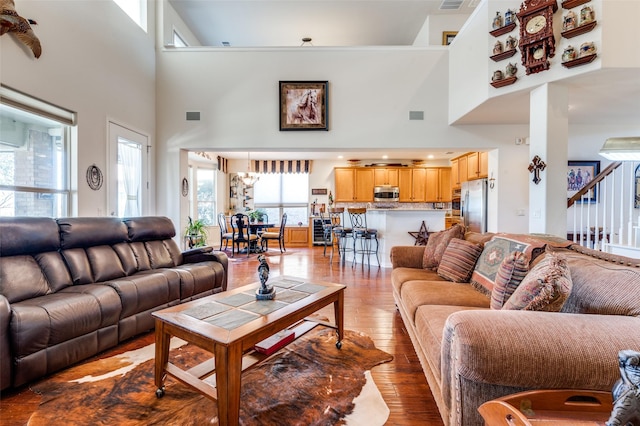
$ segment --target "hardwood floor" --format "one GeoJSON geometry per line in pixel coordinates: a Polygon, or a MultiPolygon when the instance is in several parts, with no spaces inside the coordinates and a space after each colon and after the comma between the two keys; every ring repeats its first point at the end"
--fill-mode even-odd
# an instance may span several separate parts
{"type": "MultiPolygon", "coordinates": [[[[322,247],[306,248],[293,247],[280,257],[278,249],[271,249],[268,259],[270,267],[270,276],[289,275],[345,284],[345,328],[366,333],[374,340],[377,347],[393,355],[393,361],[373,368],[372,375],[390,410],[388,425],[414,425],[439,426],[443,424],[410,340],[400,316],[395,307],[390,286],[391,268],[379,268],[373,265],[368,269],[358,264],[353,268],[350,263],[342,266],[335,257],[331,265],[328,256],[324,258],[322,247]]],[[[39,396],[26,387],[16,391],[4,393],[0,400],[0,424],[7,426],[24,425],[39,403],[39,396]]],[[[257,258],[253,255],[248,259],[242,255],[230,260],[229,289],[257,281],[257,258]]],[[[148,333],[102,355],[112,355],[153,341],[153,333],[148,333]]],[[[332,308],[326,308],[318,312],[332,318],[332,308]]]]}

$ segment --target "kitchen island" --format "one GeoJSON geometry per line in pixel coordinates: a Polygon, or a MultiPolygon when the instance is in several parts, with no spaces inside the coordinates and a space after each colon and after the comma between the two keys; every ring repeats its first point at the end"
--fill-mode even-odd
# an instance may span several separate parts
{"type": "MultiPolygon", "coordinates": [[[[424,220],[428,232],[435,232],[445,229],[445,217],[447,210],[441,209],[421,209],[399,208],[371,208],[367,210],[367,227],[377,229],[379,244],[378,255],[381,267],[391,267],[390,255],[391,247],[402,245],[414,245],[416,240],[409,232],[418,232],[424,220]]],[[[375,257],[373,254],[370,260],[372,265],[376,265],[375,257]]],[[[352,253],[347,253],[347,261],[352,261],[352,253]]],[[[361,258],[359,255],[355,262],[360,262],[361,258]]],[[[345,220],[348,216],[345,213],[345,220]]],[[[367,262],[366,257],[364,262],[367,262]]]]}

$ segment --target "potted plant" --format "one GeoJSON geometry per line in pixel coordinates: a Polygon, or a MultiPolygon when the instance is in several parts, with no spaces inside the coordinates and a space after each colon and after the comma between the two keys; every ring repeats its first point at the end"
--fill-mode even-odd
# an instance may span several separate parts
{"type": "Polygon", "coordinates": [[[193,221],[191,217],[188,217],[189,223],[185,231],[185,235],[188,239],[190,248],[197,247],[201,247],[206,245],[206,240],[207,236],[206,225],[203,220],[200,219],[193,221]]]}
{"type": "Polygon", "coordinates": [[[257,210],[251,211],[248,215],[249,217],[251,222],[262,222],[266,213],[264,210],[260,209],[255,209],[257,210]]]}

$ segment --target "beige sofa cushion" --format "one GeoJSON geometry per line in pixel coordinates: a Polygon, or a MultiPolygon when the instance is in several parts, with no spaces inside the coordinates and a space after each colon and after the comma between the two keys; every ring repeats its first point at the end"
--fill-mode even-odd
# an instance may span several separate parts
{"type": "Polygon", "coordinates": [[[394,292],[400,295],[402,287],[405,282],[412,281],[443,281],[445,280],[438,276],[436,271],[405,267],[397,267],[392,270],[392,283],[394,292]]]}
{"type": "Polygon", "coordinates": [[[408,281],[403,284],[400,294],[405,310],[410,318],[415,322],[415,313],[420,306],[427,305],[446,305],[488,308],[490,301],[488,297],[482,294],[475,289],[468,283],[456,283],[440,280],[442,281],[408,281]]]}
{"type": "Polygon", "coordinates": [[[443,305],[423,305],[418,308],[415,315],[415,328],[421,347],[427,358],[431,368],[439,383],[441,383],[441,353],[443,333],[447,318],[453,313],[465,310],[476,310],[485,308],[443,305]]]}

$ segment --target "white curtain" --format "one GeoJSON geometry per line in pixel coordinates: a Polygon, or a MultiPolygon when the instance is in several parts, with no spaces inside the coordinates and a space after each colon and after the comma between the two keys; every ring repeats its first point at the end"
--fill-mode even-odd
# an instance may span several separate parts
{"type": "Polygon", "coordinates": [[[140,216],[141,212],[140,199],[141,167],[141,146],[123,139],[119,139],[118,150],[121,166],[121,187],[124,193],[119,196],[119,200],[123,200],[124,209],[120,208],[121,216],[128,217],[140,216]]]}

